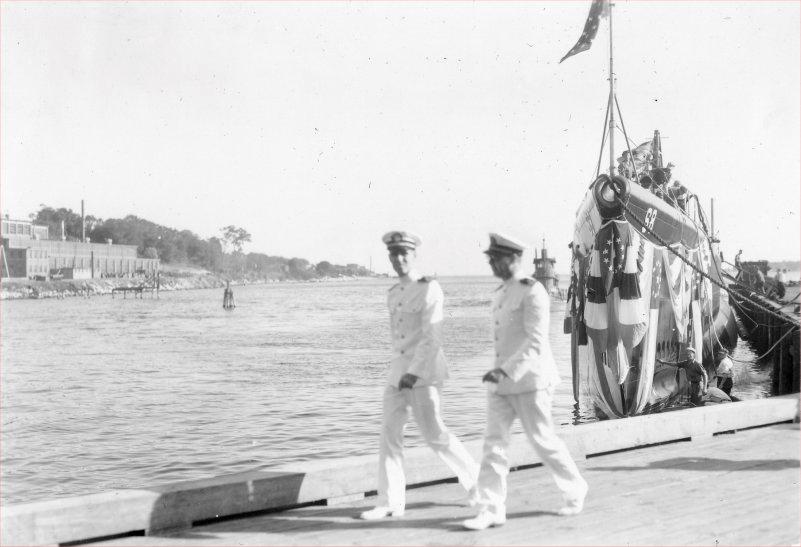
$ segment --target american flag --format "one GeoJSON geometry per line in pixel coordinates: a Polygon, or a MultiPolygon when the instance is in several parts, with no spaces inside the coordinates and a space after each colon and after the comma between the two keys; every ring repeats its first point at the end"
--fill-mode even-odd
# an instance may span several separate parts
{"type": "Polygon", "coordinates": [[[577,42],[573,47],[560,61],[560,63],[569,57],[589,49],[597,33],[600,22],[600,18],[608,15],[608,10],[609,0],[593,0],[583,31],[577,42]]]}
{"type": "Polygon", "coordinates": [[[641,239],[634,228],[626,221],[612,220],[600,228],[597,234],[590,263],[590,269],[587,279],[584,317],[587,333],[593,344],[595,362],[612,366],[620,383],[626,378],[632,348],[640,342],[647,327],[647,301],[643,298],[640,286],[640,277],[642,254],[640,250],[641,239]],[[625,350],[629,358],[624,362],[620,359],[618,349],[620,344],[625,350]]]}

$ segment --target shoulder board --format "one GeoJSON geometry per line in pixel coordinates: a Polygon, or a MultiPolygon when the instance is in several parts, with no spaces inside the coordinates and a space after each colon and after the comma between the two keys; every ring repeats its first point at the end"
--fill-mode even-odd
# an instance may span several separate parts
{"type": "Polygon", "coordinates": [[[519,280],[521,284],[528,286],[532,286],[536,284],[537,282],[535,279],[531,278],[522,278],[519,280]]]}
{"type": "Polygon", "coordinates": [[[400,283],[396,283],[396,284],[391,287],[390,287],[389,291],[392,291],[396,289],[400,286],[400,283]]]}
{"type": "Polygon", "coordinates": [[[424,276],[418,279],[418,283],[428,283],[436,280],[436,276],[424,276]]]}
{"type": "Polygon", "coordinates": [[[495,289],[495,293],[496,292],[500,290],[504,287],[504,284],[502,284],[498,285],[495,289]]]}

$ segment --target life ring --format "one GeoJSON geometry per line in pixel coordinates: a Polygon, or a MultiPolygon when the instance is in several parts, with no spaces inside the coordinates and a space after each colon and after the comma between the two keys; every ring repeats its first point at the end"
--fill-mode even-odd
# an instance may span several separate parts
{"type": "Polygon", "coordinates": [[[593,195],[601,217],[605,220],[616,218],[622,215],[624,210],[620,201],[627,202],[630,195],[630,184],[628,180],[620,176],[608,177],[610,176],[602,173],[593,184],[593,195]]]}

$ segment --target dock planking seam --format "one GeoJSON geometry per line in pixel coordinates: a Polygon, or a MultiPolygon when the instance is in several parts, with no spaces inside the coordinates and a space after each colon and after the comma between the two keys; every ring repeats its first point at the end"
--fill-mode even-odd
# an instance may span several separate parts
{"type": "MultiPolygon", "coordinates": [[[[722,527],[733,522],[744,521],[746,527],[753,526],[755,519],[764,519],[766,505],[761,502],[765,496],[763,492],[751,489],[752,495],[749,496],[748,487],[732,491],[722,499],[704,489],[714,488],[714,481],[709,481],[683,493],[692,495],[693,503],[688,504],[686,499],[678,499],[669,504],[652,505],[654,513],[670,515],[670,521],[651,520],[646,523],[639,522],[636,526],[621,528],[616,533],[636,543],[647,545],[661,542],[666,531],[673,530],[677,524],[686,528],[691,524],[700,531],[694,533],[696,537],[713,528],[722,527]],[[708,510],[720,515],[718,519],[711,520],[708,510]],[[754,507],[760,507],[759,516],[754,516],[754,507]]],[[[762,482],[769,490],[771,486],[781,490],[783,480],[762,482]]],[[[772,503],[776,508],[787,507],[786,499],[782,498],[783,503],[772,503]]],[[[774,519],[775,524],[784,524],[784,516],[774,519]]],[[[750,485],[754,482],[742,479],[750,485]]]]}
{"type": "MultiPolygon", "coordinates": [[[[615,489],[607,487],[605,492],[601,492],[596,488],[590,490],[590,496],[588,500],[588,508],[592,512],[593,503],[614,493],[613,498],[627,501],[626,508],[632,503],[639,504],[639,499],[631,499],[633,494],[637,498],[644,493],[649,493],[652,497],[656,493],[652,485],[644,484],[636,488],[636,493],[629,488],[628,495],[615,489]]],[[[704,484],[696,487],[697,491],[702,492],[716,481],[732,472],[732,470],[715,471],[715,476],[708,476],[704,484]]],[[[680,498],[669,504],[660,504],[659,509],[681,509],[687,503],[680,498]]],[[[703,471],[688,472],[687,479],[680,481],[679,490],[684,483],[695,483],[698,473],[708,473],[703,471]],[[690,473],[697,476],[691,478],[690,473]]],[[[755,490],[750,486],[745,486],[744,491],[745,495],[752,493],[756,502],[763,495],[760,490],[755,490]]],[[[673,491],[677,489],[675,479],[659,488],[673,495],[673,491]]],[[[602,513],[589,522],[584,519],[584,524],[591,526],[595,524],[601,524],[607,517],[602,513]]],[[[743,470],[753,469],[755,467],[744,461],[743,470]]],[[[753,471],[754,474],[764,473],[764,471],[753,471]]],[[[754,483],[748,481],[744,481],[749,485],[754,483]]],[[[600,481],[591,481],[591,485],[600,481]]],[[[615,503],[620,507],[620,500],[615,503]]],[[[735,505],[740,502],[732,501],[735,505]]],[[[656,507],[653,503],[648,505],[656,507]]],[[[592,468],[587,471],[592,473],[592,468]]]]}

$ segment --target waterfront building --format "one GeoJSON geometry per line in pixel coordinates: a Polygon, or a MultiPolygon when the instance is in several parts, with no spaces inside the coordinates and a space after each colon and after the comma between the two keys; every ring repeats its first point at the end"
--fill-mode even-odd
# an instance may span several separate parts
{"type": "Polygon", "coordinates": [[[5,278],[34,279],[45,280],[53,278],[76,279],[87,279],[105,277],[130,277],[140,275],[154,275],[159,269],[160,260],[139,257],[136,245],[117,245],[110,241],[103,243],[57,240],[49,239],[48,227],[34,224],[30,221],[12,220],[5,217],[2,221],[2,251],[0,251],[0,277],[5,278]]]}
{"type": "Polygon", "coordinates": [[[49,230],[47,226],[35,225],[31,221],[10,219],[6,216],[2,221],[2,228],[1,232],[3,238],[20,236],[21,238],[48,239],[49,235],[49,230]]]}

